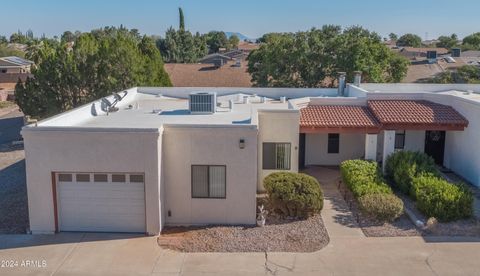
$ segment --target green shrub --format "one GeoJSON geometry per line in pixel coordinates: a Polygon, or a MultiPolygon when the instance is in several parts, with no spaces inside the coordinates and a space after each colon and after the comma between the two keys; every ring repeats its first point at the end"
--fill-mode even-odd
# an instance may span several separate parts
{"type": "Polygon", "coordinates": [[[358,198],[367,194],[391,194],[392,192],[391,188],[385,183],[382,177],[377,162],[356,159],[358,160],[348,160],[341,163],[340,168],[343,180],[352,192],[356,198],[358,198]]]}
{"type": "Polygon", "coordinates": [[[386,163],[386,172],[388,177],[393,180],[395,186],[404,193],[407,194],[411,191],[411,184],[414,178],[421,174],[428,173],[438,175],[438,172],[433,159],[429,156],[421,152],[405,151],[398,151],[388,156],[386,163]]]}
{"type": "Polygon", "coordinates": [[[319,184],[315,178],[305,174],[289,172],[277,172],[269,175],[264,179],[263,183],[268,195],[269,201],[274,211],[278,211],[282,214],[286,216],[305,218],[315,213],[319,213],[323,207],[323,194],[319,184]]]}
{"type": "Polygon", "coordinates": [[[411,193],[416,199],[417,208],[427,216],[430,217],[434,217],[440,221],[449,221],[471,217],[473,214],[473,195],[464,184],[455,185],[450,183],[445,180],[432,175],[421,175],[413,179],[411,190],[411,193]]]}
{"type": "Polygon", "coordinates": [[[352,192],[359,204],[362,211],[368,215],[380,221],[392,221],[399,217],[403,212],[403,203],[401,199],[394,195],[391,189],[384,181],[377,163],[376,162],[361,160],[348,160],[341,163],[340,168],[343,180],[352,192]]]}
{"type": "Polygon", "coordinates": [[[358,201],[361,211],[372,217],[373,217],[379,221],[393,221],[403,214],[404,208],[403,201],[395,195],[391,194],[366,194],[358,199],[358,201]]]}

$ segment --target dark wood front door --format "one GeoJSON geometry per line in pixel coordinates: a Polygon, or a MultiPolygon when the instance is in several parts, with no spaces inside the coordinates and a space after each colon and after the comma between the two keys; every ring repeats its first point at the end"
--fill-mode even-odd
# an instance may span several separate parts
{"type": "Polygon", "coordinates": [[[306,134],[304,133],[300,133],[299,140],[299,155],[298,153],[299,161],[299,169],[303,169],[305,166],[305,146],[306,134]]]}
{"type": "Polygon", "coordinates": [[[425,153],[433,158],[436,164],[443,166],[444,157],[445,141],[445,131],[426,131],[425,142],[425,153]]]}

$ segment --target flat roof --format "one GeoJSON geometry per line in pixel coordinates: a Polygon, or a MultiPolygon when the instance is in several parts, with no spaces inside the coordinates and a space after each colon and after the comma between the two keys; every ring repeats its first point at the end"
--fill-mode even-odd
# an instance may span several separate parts
{"type": "Polygon", "coordinates": [[[131,108],[127,107],[121,107],[119,111],[113,112],[108,115],[101,115],[92,117],[78,124],[79,127],[114,127],[137,128],[157,128],[163,125],[193,125],[197,124],[220,125],[256,125],[255,113],[260,109],[288,109],[288,103],[281,103],[279,100],[267,98],[265,103],[261,103],[261,97],[242,94],[237,94],[217,97],[218,106],[216,112],[211,114],[191,114],[188,109],[188,101],[187,99],[153,95],[138,93],[133,101],[130,102],[131,108]],[[244,95],[249,98],[250,103],[244,105],[243,100],[244,95]],[[234,101],[233,109],[229,110],[229,99],[234,101]]]}
{"type": "Polygon", "coordinates": [[[127,130],[146,129],[152,131],[167,126],[230,126],[245,127],[257,125],[258,112],[265,110],[283,112],[297,112],[309,105],[367,105],[367,100],[427,100],[436,101],[436,97],[454,97],[455,99],[472,102],[480,107],[480,85],[462,84],[380,84],[362,83],[359,88],[350,84],[347,88],[353,97],[337,97],[337,88],[269,88],[235,87],[177,87],[169,88],[147,87],[135,87],[118,93],[124,97],[116,106],[120,110],[106,114],[104,100],[105,98],[112,103],[115,99],[113,95],[95,101],[38,122],[35,126],[30,125],[25,128],[40,130],[89,129],[96,131],[108,129],[127,130]],[[188,110],[188,95],[196,92],[215,92],[217,96],[217,112],[212,114],[191,114],[188,110]],[[232,111],[229,107],[230,99],[234,102],[232,111]],[[243,103],[244,97],[248,97],[250,103],[243,103]],[[286,97],[286,102],[281,102],[280,97],[286,97]]]}

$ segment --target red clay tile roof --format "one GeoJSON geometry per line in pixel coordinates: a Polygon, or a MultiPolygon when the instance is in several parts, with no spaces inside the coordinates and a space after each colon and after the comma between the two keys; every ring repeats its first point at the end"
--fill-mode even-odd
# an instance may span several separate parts
{"type": "Polygon", "coordinates": [[[300,127],[306,129],[324,128],[335,129],[361,129],[365,130],[378,131],[380,126],[376,119],[367,106],[349,106],[341,105],[337,106],[331,105],[311,105],[301,109],[300,127]]]}
{"type": "Polygon", "coordinates": [[[450,106],[436,103],[424,100],[368,100],[368,106],[372,112],[385,129],[411,129],[420,129],[439,130],[456,129],[461,130],[468,125],[468,120],[450,106]]]}

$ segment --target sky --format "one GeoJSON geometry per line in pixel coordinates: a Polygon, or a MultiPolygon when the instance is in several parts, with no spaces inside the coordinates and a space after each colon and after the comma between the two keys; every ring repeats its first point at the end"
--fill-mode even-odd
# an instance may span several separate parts
{"type": "Polygon", "coordinates": [[[178,6],[184,9],[186,28],[193,32],[204,33],[213,30],[239,32],[251,38],[256,38],[267,32],[293,32],[329,24],[345,26],[360,25],[385,37],[391,32],[398,34],[414,33],[425,39],[433,39],[441,35],[457,34],[460,38],[469,34],[480,31],[480,0],[405,0],[399,1],[385,0],[231,0],[112,0],[25,0],[17,1],[5,0],[1,2],[2,20],[0,27],[0,34],[8,37],[11,33],[31,29],[36,37],[44,34],[49,37],[60,35],[67,30],[89,31],[100,27],[124,25],[129,28],[136,28],[142,33],[152,35],[163,35],[170,26],[178,27],[178,6]]]}

